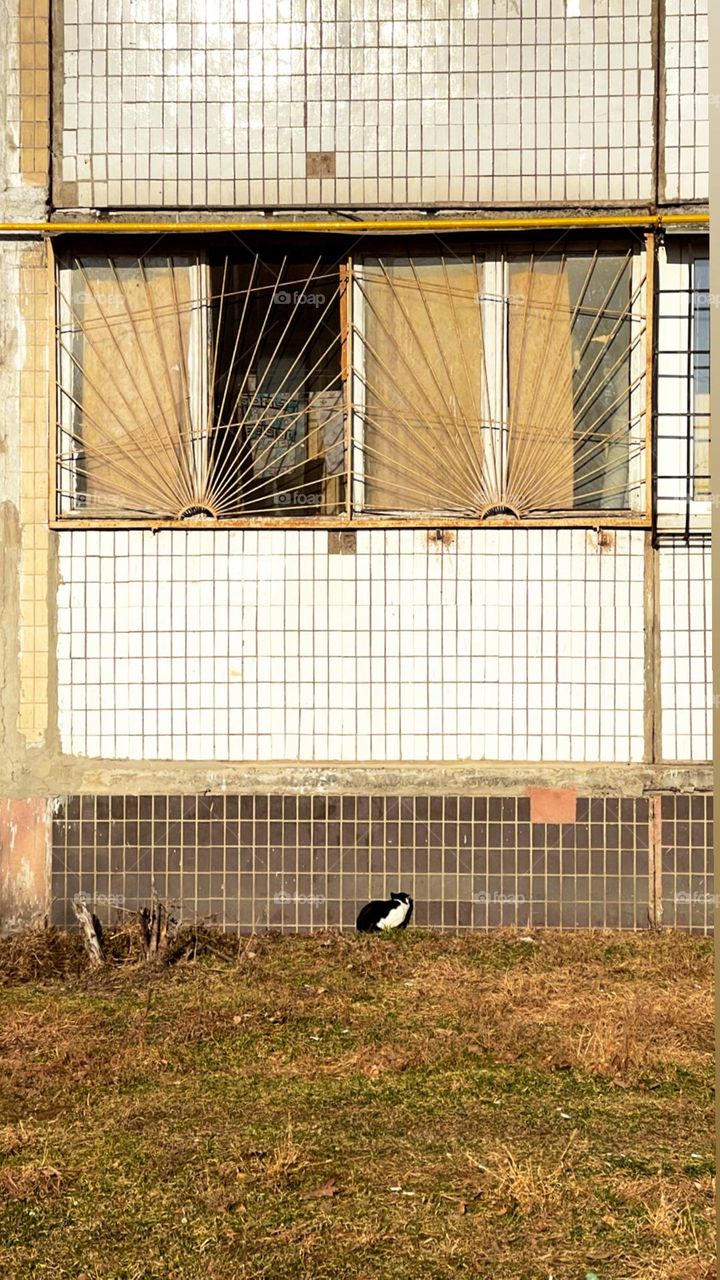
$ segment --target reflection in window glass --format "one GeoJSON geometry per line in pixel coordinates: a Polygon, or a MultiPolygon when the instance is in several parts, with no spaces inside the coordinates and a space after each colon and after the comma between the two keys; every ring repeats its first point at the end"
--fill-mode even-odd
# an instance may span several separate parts
{"type": "Polygon", "coordinates": [[[693,263],[693,316],[691,408],[693,428],[692,433],[694,448],[693,463],[694,497],[699,498],[709,495],[710,477],[709,455],[710,437],[710,357],[709,352],[710,330],[709,285],[709,259],[697,257],[693,263]]]}
{"type": "Polygon", "coordinates": [[[256,259],[241,263],[214,262],[210,269],[212,305],[213,425],[210,443],[210,465],[216,502],[225,509],[248,514],[333,514],[343,509],[345,497],[343,380],[341,366],[340,269],[318,261],[292,264],[256,259]]]}
{"type": "Polygon", "coordinates": [[[630,254],[524,256],[511,260],[509,274],[509,413],[510,463],[515,472],[515,483],[530,493],[537,508],[625,509],[630,506],[630,463],[638,449],[633,428],[637,419],[632,412],[632,355],[642,333],[632,314],[632,258],[630,254]]]}

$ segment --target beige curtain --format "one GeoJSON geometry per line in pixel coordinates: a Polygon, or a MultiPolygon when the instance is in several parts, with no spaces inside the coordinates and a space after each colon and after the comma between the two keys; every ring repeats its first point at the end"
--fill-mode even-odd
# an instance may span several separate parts
{"type": "Polygon", "coordinates": [[[91,509],[173,516],[192,498],[193,444],[191,437],[191,402],[198,363],[190,351],[192,293],[189,262],[176,259],[139,262],[119,257],[114,259],[84,259],[72,269],[72,323],[76,333],[76,365],[73,372],[75,408],[74,434],[78,437],[77,488],[91,509]]]}
{"type": "Polygon", "coordinates": [[[363,444],[366,508],[380,511],[472,510],[478,505],[482,471],[481,408],[483,341],[479,295],[482,287],[480,269],[470,261],[416,259],[413,263],[405,260],[367,262],[358,275],[362,314],[363,388],[363,444]]]}
{"type": "Polygon", "coordinates": [[[555,261],[550,263],[511,262],[508,338],[509,358],[509,411],[507,489],[509,498],[532,508],[572,508],[574,486],[573,353],[571,326],[571,308],[568,276],[561,263],[555,261]]]}

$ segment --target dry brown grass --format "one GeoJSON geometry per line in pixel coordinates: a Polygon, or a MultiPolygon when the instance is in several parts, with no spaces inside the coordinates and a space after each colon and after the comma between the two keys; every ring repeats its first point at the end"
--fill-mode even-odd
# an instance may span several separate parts
{"type": "Polygon", "coordinates": [[[578,1132],[573,1130],[558,1158],[551,1161],[536,1156],[523,1158],[515,1154],[504,1144],[486,1156],[487,1163],[479,1167],[486,1175],[489,1184],[488,1191],[498,1202],[499,1211],[520,1213],[526,1220],[545,1218],[554,1211],[561,1200],[576,1200],[581,1193],[581,1187],[576,1178],[574,1168],[577,1158],[577,1151],[572,1153],[573,1158],[569,1159],[573,1146],[580,1146],[587,1151],[587,1143],[578,1142],[578,1132]]]}
{"type": "MultiPolygon", "coordinates": [[[[454,991],[458,1022],[463,1016],[472,1026],[476,1041],[485,1051],[517,1057],[546,1042],[549,1063],[578,1066],[597,1074],[624,1079],[635,1078],[650,1066],[656,1075],[660,1069],[692,1069],[702,1064],[713,1050],[713,994],[709,985],[710,971],[707,959],[703,967],[694,960],[688,982],[660,969],[645,971],[641,965],[609,975],[601,963],[553,971],[509,970],[494,984],[481,972],[454,959],[423,968],[416,978],[417,995],[441,1007],[450,988],[454,991]]],[[[661,960],[668,958],[665,945],[658,949],[661,960]]],[[[687,968],[685,940],[680,947],[687,968]]]]}
{"type": "Polygon", "coordinates": [[[294,1136],[292,1121],[288,1120],[286,1130],[278,1139],[269,1155],[261,1158],[262,1173],[269,1183],[276,1186],[291,1174],[295,1174],[308,1167],[309,1162],[305,1155],[303,1144],[299,1143],[294,1136]]]}
{"type": "Polygon", "coordinates": [[[0,1130],[0,1275],[6,1280],[215,1280],[456,1280],[583,1280],[588,1270],[605,1280],[708,1280],[712,1273],[712,956],[709,944],[678,936],[546,935],[529,945],[512,933],[491,937],[441,938],[410,933],[404,938],[315,937],[253,940],[252,947],[212,936],[187,939],[165,971],[133,963],[133,947],[116,938],[117,958],[105,973],[90,976],[74,939],[0,943],[0,962],[9,966],[0,994],[3,1126],[0,1130]]]}
{"type": "Polygon", "coordinates": [[[15,1201],[32,1202],[45,1197],[59,1194],[64,1179],[59,1170],[51,1166],[40,1164],[10,1166],[0,1170],[0,1205],[15,1201]]]}

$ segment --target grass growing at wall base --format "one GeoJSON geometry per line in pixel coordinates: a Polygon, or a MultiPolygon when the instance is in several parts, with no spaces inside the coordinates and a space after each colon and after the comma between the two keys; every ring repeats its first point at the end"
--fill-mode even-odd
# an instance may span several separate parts
{"type": "Polygon", "coordinates": [[[704,1280],[714,1274],[712,1263],[712,1070],[711,943],[678,935],[552,935],[449,938],[411,932],[395,938],[322,937],[253,939],[250,944],[216,939],[213,950],[158,972],[124,965],[90,976],[75,940],[49,935],[0,944],[0,1050],[3,1062],[0,1137],[0,1274],[7,1280],[260,1280],[375,1280],[436,1280],[462,1276],[504,1280],[704,1280]]]}

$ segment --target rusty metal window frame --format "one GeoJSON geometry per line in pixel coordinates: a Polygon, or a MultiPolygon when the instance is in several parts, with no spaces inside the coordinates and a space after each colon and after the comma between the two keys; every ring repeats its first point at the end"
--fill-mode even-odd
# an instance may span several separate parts
{"type": "MultiPolygon", "coordinates": [[[[632,345],[633,377],[637,382],[636,392],[644,396],[643,408],[633,410],[637,427],[644,419],[644,431],[635,457],[642,472],[636,484],[643,497],[636,509],[580,509],[569,506],[561,510],[521,513],[499,503],[492,509],[479,512],[448,511],[439,508],[414,511],[367,511],[358,479],[362,472],[361,443],[357,430],[358,330],[356,276],[363,257],[346,252],[337,257],[341,280],[340,331],[338,336],[343,388],[344,444],[346,484],[342,508],[331,514],[244,514],[207,519],[207,513],[135,517],[122,510],[114,517],[62,510],[58,500],[59,438],[64,426],[60,410],[62,359],[57,340],[62,324],[59,262],[54,258],[50,270],[55,297],[54,328],[55,376],[52,392],[53,433],[51,525],[58,528],[147,527],[217,528],[224,527],[318,528],[415,526],[419,528],[473,526],[483,523],[524,527],[573,523],[595,527],[609,525],[649,527],[650,521],[650,409],[652,353],[644,336],[632,345]]],[[[633,311],[648,334],[652,329],[654,244],[651,233],[643,239],[634,232],[619,239],[610,232],[594,241],[564,231],[561,238],[569,253],[587,249],[593,244],[601,250],[613,243],[625,245],[632,257],[633,311]]],[[[473,241],[477,257],[496,264],[507,292],[507,263],[510,257],[538,241],[498,241],[490,236],[473,241]]],[[[393,238],[391,251],[406,258],[433,251],[427,237],[393,238]]],[[[451,247],[450,253],[459,257],[467,248],[467,236],[464,249],[451,247]]],[[[145,253],[158,241],[144,240],[145,253]]]]}

